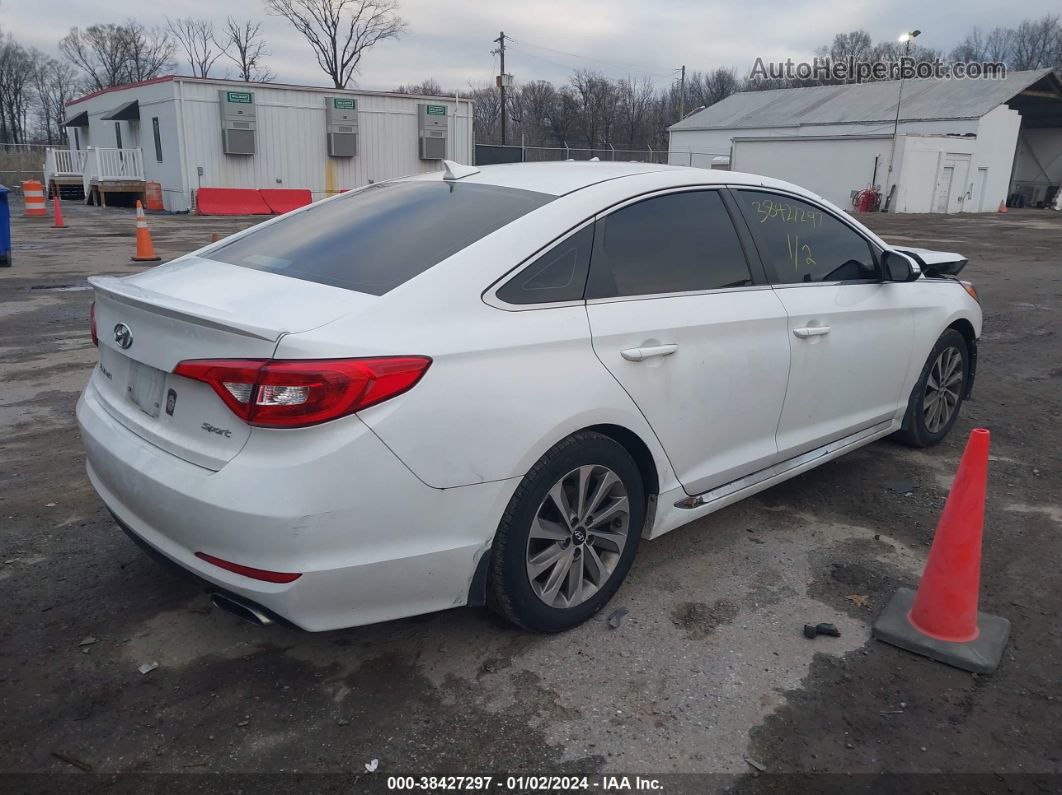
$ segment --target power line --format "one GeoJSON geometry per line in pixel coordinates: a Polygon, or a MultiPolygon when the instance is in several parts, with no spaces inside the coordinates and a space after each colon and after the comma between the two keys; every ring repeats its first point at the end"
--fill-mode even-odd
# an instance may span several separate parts
{"type": "Polygon", "coordinates": [[[665,73],[665,67],[659,66],[649,66],[642,64],[636,64],[600,58],[578,54],[536,44],[522,40],[515,40],[510,35],[508,39],[511,44],[543,50],[570,57],[624,67],[637,69],[656,77],[669,77],[676,70],[671,70],[665,73]]]}

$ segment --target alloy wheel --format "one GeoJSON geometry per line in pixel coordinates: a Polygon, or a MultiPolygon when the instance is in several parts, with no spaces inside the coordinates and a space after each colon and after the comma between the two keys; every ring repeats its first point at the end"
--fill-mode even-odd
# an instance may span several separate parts
{"type": "Polygon", "coordinates": [[[570,471],[554,484],[540,504],[532,523],[526,551],[526,570],[533,592],[546,605],[556,608],[571,608],[591,598],[608,580],[618,563],[627,541],[630,523],[630,507],[626,488],[619,476],[609,468],[599,465],[584,465],[570,471]]]}
{"type": "Polygon", "coordinates": [[[934,362],[927,377],[925,391],[923,398],[923,416],[926,429],[931,433],[935,434],[945,427],[951,419],[960,401],[960,395],[964,378],[963,356],[957,348],[950,346],[942,351],[934,362]]]}

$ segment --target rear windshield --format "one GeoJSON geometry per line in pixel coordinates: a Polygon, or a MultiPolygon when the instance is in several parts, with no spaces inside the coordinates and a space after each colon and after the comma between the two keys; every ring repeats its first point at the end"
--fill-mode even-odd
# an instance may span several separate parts
{"type": "Polygon", "coordinates": [[[409,181],[376,184],[275,222],[210,252],[209,258],[245,267],[381,296],[483,237],[555,198],[548,194],[481,184],[464,184],[441,181],[409,181]]]}

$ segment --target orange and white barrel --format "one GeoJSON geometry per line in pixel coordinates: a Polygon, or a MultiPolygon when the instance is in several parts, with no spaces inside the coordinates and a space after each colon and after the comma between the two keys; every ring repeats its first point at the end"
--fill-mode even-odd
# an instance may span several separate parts
{"type": "Polygon", "coordinates": [[[34,180],[28,180],[23,182],[24,207],[25,205],[24,217],[48,217],[46,203],[41,182],[34,180]]]}

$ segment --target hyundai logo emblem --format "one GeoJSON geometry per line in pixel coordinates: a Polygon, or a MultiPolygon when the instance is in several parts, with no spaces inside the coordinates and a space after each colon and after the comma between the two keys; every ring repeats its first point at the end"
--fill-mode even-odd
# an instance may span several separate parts
{"type": "Polygon", "coordinates": [[[125,323],[117,323],[114,328],[114,339],[118,346],[124,349],[128,349],[133,344],[133,338],[131,330],[125,323]]]}

